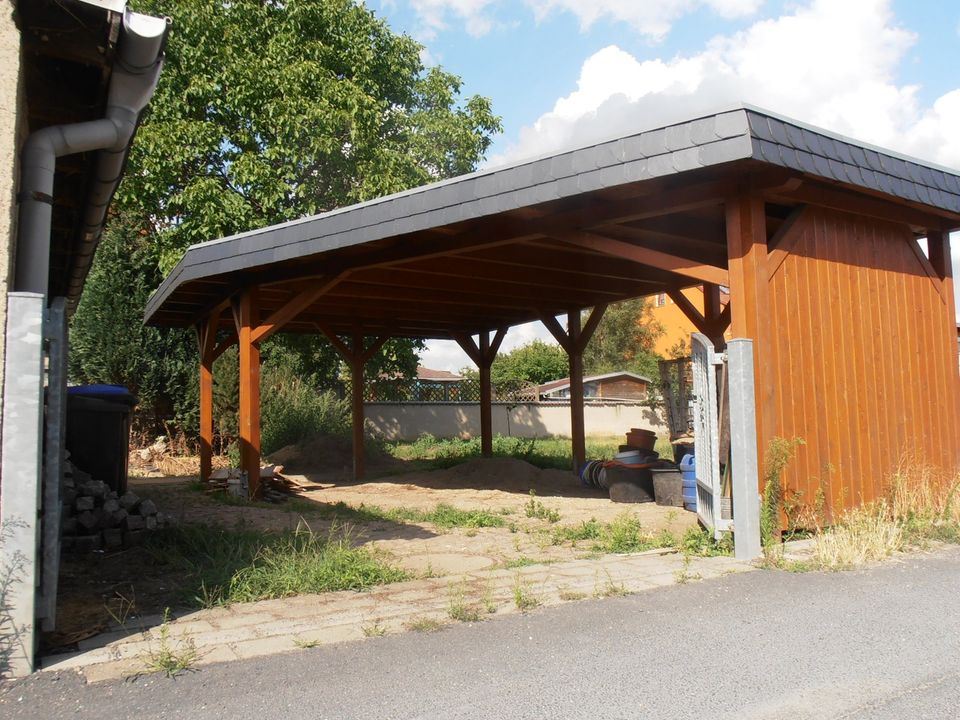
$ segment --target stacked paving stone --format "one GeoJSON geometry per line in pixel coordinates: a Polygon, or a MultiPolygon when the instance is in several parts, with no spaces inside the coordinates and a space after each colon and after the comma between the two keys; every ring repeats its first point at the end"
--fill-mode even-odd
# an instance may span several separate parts
{"type": "Polygon", "coordinates": [[[62,490],[62,547],[64,551],[83,553],[118,550],[142,543],[147,532],[172,524],[172,518],[159,511],[153,501],[141,498],[130,490],[120,496],[104,482],[75,467],[68,461],[65,465],[65,473],[62,490]]]}

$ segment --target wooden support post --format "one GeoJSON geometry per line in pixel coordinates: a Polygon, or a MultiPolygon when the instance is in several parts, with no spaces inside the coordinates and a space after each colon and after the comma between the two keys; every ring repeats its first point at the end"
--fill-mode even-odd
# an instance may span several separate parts
{"type": "Polygon", "coordinates": [[[769,310],[770,304],[768,287],[766,222],[764,201],[760,196],[749,192],[743,192],[726,202],[726,224],[730,281],[732,332],[735,338],[753,339],[753,355],[755,374],[755,404],[758,452],[758,466],[762,468],[765,448],[775,434],[774,385],[767,369],[772,348],[769,310]]]}
{"type": "Polygon", "coordinates": [[[709,328],[708,337],[712,340],[717,351],[723,351],[726,345],[724,333],[729,324],[729,315],[725,319],[722,313],[720,286],[715,284],[705,283],[703,287],[704,303],[704,316],[709,328]]]}
{"type": "Polygon", "coordinates": [[[351,406],[352,428],[353,472],[355,480],[362,480],[365,474],[364,426],[365,422],[364,405],[364,370],[366,361],[362,353],[364,342],[362,331],[356,330],[353,335],[352,346],[353,351],[352,356],[348,359],[351,373],[351,406]]]}
{"type": "Polygon", "coordinates": [[[257,326],[258,292],[256,288],[250,288],[242,292],[234,307],[239,343],[239,423],[241,470],[246,472],[250,499],[257,497],[259,490],[261,456],[260,455],[260,348],[251,335],[257,326]]]}
{"type": "Polygon", "coordinates": [[[603,304],[594,307],[585,325],[581,328],[580,310],[568,312],[568,329],[565,333],[554,317],[541,313],[541,320],[557,341],[568,353],[570,389],[571,415],[571,433],[573,464],[573,471],[577,473],[586,461],[583,380],[583,351],[601,321],[607,305],[603,304]]]}
{"type": "Polygon", "coordinates": [[[351,380],[351,406],[352,428],[353,468],[354,479],[359,480],[365,476],[364,430],[365,426],[364,401],[364,371],[366,363],[380,350],[388,339],[388,335],[376,338],[370,346],[365,348],[363,331],[359,328],[355,329],[350,344],[344,342],[335,333],[320,325],[316,326],[326,336],[350,368],[351,380]]]}
{"type": "Polygon", "coordinates": [[[569,366],[572,452],[573,458],[573,471],[577,473],[586,461],[583,376],[583,348],[580,343],[581,331],[580,310],[568,312],[568,335],[570,339],[569,366]]]}
{"type": "Polygon", "coordinates": [[[479,336],[479,353],[481,360],[479,368],[480,390],[480,413],[481,453],[482,457],[492,457],[492,396],[491,373],[492,358],[490,356],[490,341],[488,331],[482,331],[479,336]]]}
{"type": "Polygon", "coordinates": [[[199,382],[199,412],[200,462],[200,482],[207,482],[212,471],[213,435],[214,430],[213,419],[213,367],[214,359],[213,355],[217,318],[211,316],[197,325],[198,340],[200,359],[199,382]]]}
{"type": "Polygon", "coordinates": [[[459,334],[453,337],[465,352],[478,367],[480,387],[480,411],[481,453],[483,457],[491,457],[493,453],[492,448],[492,398],[491,367],[507,331],[507,326],[497,330],[491,341],[488,330],[479,333],[479,347],[474,341],[471,335],[459,334]]]}

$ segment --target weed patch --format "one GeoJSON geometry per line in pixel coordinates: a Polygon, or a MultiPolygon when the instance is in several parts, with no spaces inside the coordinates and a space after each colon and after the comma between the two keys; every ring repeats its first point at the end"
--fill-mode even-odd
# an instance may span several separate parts
{"type": "Polygon", "coordinates": [[[348,537],[333,530],[329,536],[319,536],[308,530],[282,533],[264,533],[241,529],[229,530],[213,527],[181,526],[153,534],[147,547],[155,563],[172,566],[180,572],[186,603],[206,607],[224,604],[339,590],[364,590],[374,586],[409,579],[407,573],[390,565],[384,557],[367,549],[351,547],[348,537]]]}
{"type": "Polygon", "coordinates": [[[542,502],[536,498],[536,494],[534,490],[530,490],[530,498],[525,505],[525,513],[528,518],[542,519],[552,523],[556,523],[562,518],[558,510],[547,508],[542,502]]]}
{"type": "Polygon", "coordinates": [[[517,574],[513,588],[513,596],[515,605],[522,613],[542,605],[541,598],[534,594],[529,584],[524,582],[521,575],[517,574]]]}
{"type": "Polygon", "coordinates": [[[185,671],[190,670],[198,657],[198,653],[192,640],[173,640],[170,635],[169,618],[169,610],[165,610],[163,622],[159,628],[158,646],[149,650],[143,659],[147,672],[163,672],[168,678],[173,678],[185,671]]]}
{"type": "Polygon", "coordinates": [[[408,629],[418,632],[435,632],[443,628],[444,624],[438,619],[427,617],[421,617],[410,621],[404,626],[408,629]]]}

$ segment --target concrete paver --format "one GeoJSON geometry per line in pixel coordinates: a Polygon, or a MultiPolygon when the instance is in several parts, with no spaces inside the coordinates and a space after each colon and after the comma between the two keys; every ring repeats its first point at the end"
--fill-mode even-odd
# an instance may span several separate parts
{"type": "Polygon", "coordinates": [[[426,618],[448,624],[451,598],[477,609],[483,619],[519,613],[514,597],[518,586],[542,605],[555,605],[577,599],[650,591],[671,584],[753,570],[752,566],[727,557],[685,559],[675,553],[655,552],[629,555],[612,555],[548,565],[532,565],[516,569],[469,570],[455,576],[425,578],[376,588],[369,592],[339,592],[264,601],[188,613],[163,623],[163,618],[139,618],[133,628],[115,630],[85,641],[80,652],[45,658],[43,671],[80,670],[89,682],[146,673],[149,659],[165,647],[175,653],[196,651],[195,666],[293,652],[313,645],[362,640],[365,636],[402,632],[426,618]]]}

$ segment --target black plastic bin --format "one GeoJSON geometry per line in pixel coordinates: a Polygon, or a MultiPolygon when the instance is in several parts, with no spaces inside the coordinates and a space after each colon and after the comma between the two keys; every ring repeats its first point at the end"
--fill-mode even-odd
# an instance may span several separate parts
{"type": "Polygon", "coordinates": [[[127,481],[130,427],[132,410],[138,399],[122,386],[108,385],[86,385],[68,388],[66,431],[65,445],[71,456],[71,462],[75,467],[88,473],[95,479],[106,482],[110,488],[120,494],[126,492],[127,481]]]}

